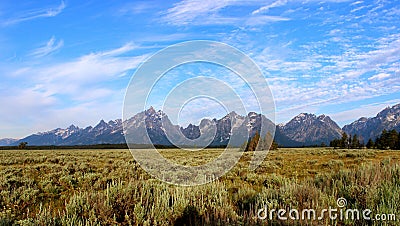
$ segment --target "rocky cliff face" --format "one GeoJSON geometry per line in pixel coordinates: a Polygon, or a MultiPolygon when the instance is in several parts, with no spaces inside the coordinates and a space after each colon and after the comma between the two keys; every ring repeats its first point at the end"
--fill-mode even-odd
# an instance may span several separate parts
{"type": "Polygon", "coordinates": [[[203,119],[199,126],[190,124],[185,128],[173,125],[166,114],[151,107],[149,109],[139,113],[125,121],[119,119],[112,121],[106,122],[102,120],[94,127],[80,128],[73,125],[65,129],[58,128],[58,129],[31,135],[17,142],[28,142],[29,145],[79,145],[92,144],[115,143],[126,143],[124,133],[127,134],[129,143],[142,144],[147,144],[151,143],[155,144],[166,145],[176,144],[181,145],[193,145],[200,146],[211,143],[211,145],[226,145],[231,141],[230,145],[239,146],[246,140],[247,134],[254,135],[256,131],[261,131],[261,119],[268,123],[265,129],[273,130],[274,124],[264,116],[253,112],[246,116],[242,116],[232,112],[220,119],[203,119]],[[238,135],[232,139],[232,134],[238,135]]]}
{"type": "Polygon", "coordinates": [[[280,125],[280,128],[283,134],[295,141],[300,142],[306,145],[319,145],[323,142],[328,145],[331,140],[341,137],[341,133],[342,131],[338,125],[328,116],[324,115],[317,116],[313,114],[301,113],[284,125],[280,125]]]}
{"type": "Polygon", "coordinates": [[[400,103],[391,107],[386,108],[380,112],[374,117],[369,118],[363,117],[357,120],[350,124],[343,127],[343,131],[350,135],[357,134],[365,143],[370,139],[375,139],[382,133],[383,129],[390,130],[394,129],[400,132],[400,103]]]}
{"type": "Polygon", "coordinates": [[[50,131],[34,134],[20,140],[9,141],[9,145],[17,145],[21,142],[28,142],[28,145],[80,145],[109,143],[114,144],[126,142],[124,134],[129,135],[128,143],[170,145],[172,144],[204,146],[204,144],[221,145],[241,146],[248,136],[253,136],[257,132],[264,131],[263,138],[269,130],[271,132],[275,131],[275,139],[280,145],[287,146],[319,145],[323,142],[327,144],[334,139],[340,138],[342,131],[352,135],[356,134],[365,142],[370,138],[374,139],[381,133],[383,129],[400,131],[400,104],[382,110],[376,117],[368,118],[364,117],[340,129],[338,125],[328,116],[324,115],[317,116],[313,114],[303,113],[296,116],[286,124],[277,126],[263,115],[251,111],[245,116],[232,112],[219,119],[203,119],[198,126],[190,124],[185,128],[172,124],[167,115],[161,111],[157,111],[152,107],[124,121],[119,119],[106,122],[102,120],[94,127],[81,128],[72,125],[65,129],[58,128],[50,131]]]}

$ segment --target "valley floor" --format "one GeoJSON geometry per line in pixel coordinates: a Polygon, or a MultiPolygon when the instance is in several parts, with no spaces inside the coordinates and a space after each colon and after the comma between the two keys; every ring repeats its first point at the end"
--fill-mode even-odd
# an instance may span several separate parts
{"type": "MultiPolygon", "coordinates": [[[[381,221],[371,221],[344,219],[332,220],[326,216],[322,219],[281,220],[275,215],[270,219],[261,219],[256,215],[261,208],[276,209],[315,209],[318,214],[324,208],[333,207],[337,208],[337,200],[344,197],[347,209],[370,209],[375,214],[396,214],[397,219],[385,220],[386,225],[400,225],[400,151],[364,150],[348,150],[325,148],[283,148],[269,152],[259,168],[252,172],[247,169],[252,153],[245,153],[235,167],[220,179],[205,185],[189,187],[184,187],[165,184],[147,174],[133,158],[129,150],[4,150],[0,151],[0,225],[178,225],[296,225],[382,225],[381,221]]],[[[187,152],[179,150],[161,150],[161,154],[172,161],[185,165],[201,165],[220,155],[224,149],[211,149],[203,151],[187,152]]]]}

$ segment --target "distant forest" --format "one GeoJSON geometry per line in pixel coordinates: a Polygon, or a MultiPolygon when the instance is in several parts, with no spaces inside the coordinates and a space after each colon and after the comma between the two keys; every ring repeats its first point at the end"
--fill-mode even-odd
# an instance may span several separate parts
{"type": "Polygon", "coordinates": [[[361,148],[365,147],[369,149],[376,149],[389,150],[387,149],[396,150],[400,150],[400,133],[393,129],[394,130],[386,131],[388,130],[383,130],[380,136],[374,140],[370,139],[368,140],[367,144],[361,143],[358,136],[356,134],[352,135],[347,135],[344,131],[342,135],[342,138],[338,139],[335,139],[330,142],[330,146],[336,148],[361,148]]]}

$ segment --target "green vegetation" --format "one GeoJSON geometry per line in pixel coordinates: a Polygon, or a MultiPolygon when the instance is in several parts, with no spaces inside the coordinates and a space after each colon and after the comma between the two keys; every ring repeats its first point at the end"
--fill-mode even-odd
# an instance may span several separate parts
{"type": "MultiPolygon", "coordinates": [[[[384,150],[399,150],[400,148],[400,133],[393,129],[393,130],[388,131],[384,129],[381,134],[375,141],[375,142],[371,139],[370,138],[365,146],[365,147],[369,149],[373,149],[374,148],[384,150]]],[[[358,136],[356,134],[352,136],[348,136],[344,131],[341,139],[335,139],[330,142],[330,146],[336,148],[360,148],[364,147],[364,144],[360,143],[358,136]]]]}
{"type": "MultiPolygon", "coordinates": [[[[252,156],[252,152],[245,152],[240,161],[230,172],[218,180],[205,185],[192,187],[182,187],[165,184],[151,177],[141,169],[127,150],[10,150],[0,151],[0,225],[185,225],[329,225],[381,225],[381,222],[343,221],[331,222],[328,218],[311,222],[297,221],[261,220],[257,218],[257,210],[266,206],[270,208],[314,208],[318,211],[329,206],[336,207],[336,198],[343,197],[348,200],[347,208],[369,208],[375,213],[400,213],[400,152],[375,150],[316,148],[293,148],[270,151],[267,158],[255,172],[247,170],[247,166],[252,156]]],[[[175,150],[161,150],[162,155],[181,164],[202,164],[216,157],[221,153],[222,149],[209,149],[199,152],[187,152],[175,150]]],[[[392,222],[384,222],[388,225],[399,225],[399,220],[392,222]]]]}
{"type": "Polygon", "coordinates": [[[388,131],[387,130],[383,130],[380,137],[377,138],[373,146],[379,149],[390,149],[394,150],[395,149],[399,150],[400,148],[400,135],[395,129],[388,131]]]}
{"type": "Polygon", "coordinates": [[[19,149],[25,149],[28,143],[26,142],[21,142],[18,146],[19,149]]]}
{"type": "Polygon", "coordinates": [[[352,136],[347,135],[344,131],[342,134],[342,138],[340,139],[335,139],[330,142],[330,146],[336,148],[349,148],[347,149],[353,148],[353,149],[357,148],[361,148],[365,145],[360,142],[359,137],[355,134],[352,136]]]}

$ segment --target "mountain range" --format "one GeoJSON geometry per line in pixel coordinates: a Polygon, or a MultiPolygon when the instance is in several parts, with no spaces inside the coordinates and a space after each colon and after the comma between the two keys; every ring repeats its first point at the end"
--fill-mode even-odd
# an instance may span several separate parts
{"type": "Polygon", "coordinates": [[[342,131],[340,127],[328,116],[323,115],[317,116],[313,114],[301,113],[284,125],[279,126],[283,134],[293,140],[301,143],[304,145],[315,145],[323,143],[328,144],[333,139],[338,138],[342,136],[342,131]]]}
{"type": "Polygon", "coordinates": [[[364,143],[369,139],[374,139],[379,136],[383,129],[400,131],[400,104],[385,108],[374,117],[367,118],[363,117],[341,128],[329,116],[323,115],[318,116],[307,113],[301,113],[285,124],[276,125],[262,114],[251,112],[244,116],[231,112],[220,119],[202,119],[199,125],[190,124],[184,128],[171,122],[165,113],[152,107],[124,121],[118,119],[107,122],[101,120],[96,126],[83,128],[72,125],[64,129],[59,128],[49,131],[36,133],[19,140],[11,139],[0,139],[0,146],[14,146],[22,142],[28,142],[28,145],[78,145],[101,144],[118,144],[126,142],[124,133],[129,135],[128,143],[145,144],[150,143],[164,145],[178,144],[183,145],[196,145],[209,144],[213,146],[226,145],[231,141],[230,146],[240,146],[245,140],[247,133],[252,136],[259,131],[264,131],[263,137],[266,132],[275,130],[274,140],[279,144],[288,147],[327,144],[334,139],[340,138],[343,131],[350,135],[357,134],[364,143]],[[232,134],[236,135],[235,139],[231,139],[232,134]]]}
{"type": "Polygon", "coordinates": [[[16,142],[18,141],[18,139],[8,138],[3,138],[5,139],[0,139],[0,146],[7,146],[11,145],[16,142]]]}
{"type": "Polygon", "coordinates": [[[389,130],[394,129],[399,132],[400,130],[400,103],[391,107],[387,107],[380,112],[374,117],[370,118],[363,117],[357,120],[350,124],[343,127],[343,131],[344,131],[348,134],[356,134],[366,143],[370,138],[374,140],[379,136],[384,129],[389,130]]]}

